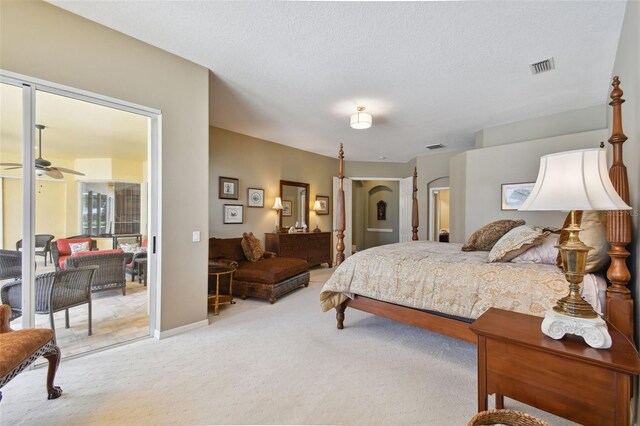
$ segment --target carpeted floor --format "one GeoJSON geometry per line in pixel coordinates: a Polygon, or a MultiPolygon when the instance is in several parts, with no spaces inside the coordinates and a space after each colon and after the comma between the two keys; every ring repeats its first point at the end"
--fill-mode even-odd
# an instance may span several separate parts
{"type": "MultiPolygon", "coordinates": [[[[63,362],[60,366],[56,382],[65,391],[59,400],[47,401],[45,389],[46,368],[22,373],[2,389],[3,399],[0,405],[0,424],[58,424],[262,424],[465,425],[476,412],[476,349],[474,345],[352,310],[347,310],[344,331],[335,329],[334,313],[321,313],[318,300],[322,284],[332,270],[313,269],[311,286],[296,291],[270,305],[264,301],[251,299],[223,308],[207,327],[159,341],[149,339],[63,362]]],[[[521,409],[557,425],[571,423],[507,399],[508,408],[521,409]]]]}

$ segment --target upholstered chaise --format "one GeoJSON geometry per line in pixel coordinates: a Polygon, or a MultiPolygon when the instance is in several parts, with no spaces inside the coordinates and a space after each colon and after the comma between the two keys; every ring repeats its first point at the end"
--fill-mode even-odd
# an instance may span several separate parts
{"type": "MultiPolygon", "coordinates": [[[[236,262],[238,266],[233,277],[233,294],[244,299],[250,296],[266,299],[273,305],[277,298],[302,286],[308,286],[309,282],[308,264],[305,260],[290,258],[280,258],[271,252],[265,252],[263,258],[255,262],[248,261],[241,246],[242,238],[230,238],[226,239],[210,238],[209,243],[209,261],[224,263],[236,262]]],[[[221,290],[228,287],[228,279],[221,277],[221,290]]],[[[209,286],[215,289],[215,280],[210,277],[209,286]]]]}
{"type": "MultiPolygon", "coordinates": [[[[22,371],[35,361],[38,357],[43,356],[48,360],[49,364],[47,376],[47,385],[48,399],[58,398],[62,392],[61,388],[54,386],[55,375],[60,359],[60,351],[54,340],[54,332],[49,329],[30,329],[14,331],[9,327],[10,309],[9,305],[0,305],[0,389],[22,371]]],[[[0,402],[3,396],[0,391],[0,402]]]]}

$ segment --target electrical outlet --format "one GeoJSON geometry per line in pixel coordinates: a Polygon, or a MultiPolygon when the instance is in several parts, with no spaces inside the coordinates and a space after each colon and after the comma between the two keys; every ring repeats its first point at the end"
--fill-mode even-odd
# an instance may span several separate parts
{"type": "Polygon", "coordinates": [[[193,231],[192,240],[194,242],[199,242],[201,239],[200,235],[200,231],[193,231]]]}

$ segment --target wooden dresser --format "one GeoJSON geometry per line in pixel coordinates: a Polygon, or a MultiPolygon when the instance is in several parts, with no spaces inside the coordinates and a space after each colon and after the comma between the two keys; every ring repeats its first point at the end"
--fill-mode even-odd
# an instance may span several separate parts
{"type": "Polygon", "coordinates": [[[270,233],[265,233],[266,250],[274,252],[280,257],[299,258],[307,261],[310,266],[319,265],[326,262],[330,268],[332,266],[331,251],[331,232],[320,232],[316,233],[310,232],[307,233],[280,233],[276,234],[270,233]]]}

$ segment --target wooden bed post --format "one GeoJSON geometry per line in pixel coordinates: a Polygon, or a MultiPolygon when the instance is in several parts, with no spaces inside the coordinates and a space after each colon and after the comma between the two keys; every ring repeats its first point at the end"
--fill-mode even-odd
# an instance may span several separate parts
{"type": "Polygon", "coordinates": [[[412,240],[414,241],[418,240],[418,229],[419,223],[417,194],[418,190],[417,183],[417,167],[414,167],[413,180],[412,203],[412,240]]]}
{"type": "Polygon", "coordinates": [[[336,202],[337,212],[337,230],[336,261],[335,263],[337,268],[345,259],[344,251],[345,249],[344,241],[345,221],[345,199],[343,183],[344,177],[344,157],[343,144],[340,144],[339,157],[339,172],[338,176],[339,180],[339,185],[336,202]]]}
{"type": "MultiPolygon", "coordinates": [[[[608,320],[633,342],[633,326],[633,301],[627,285],[631,278],[630,272],[625,261],[630,254],[625,248],[631,241],[631,220],[630,211],[607,211],[607,239],[612,247],[608,253],[611,259],[611,263],[606,275],[611,284],[607,291],[606,315],[608,320]]],[[[623,145],[627,138],[623,132],[622,126],[621,105],[626,101],[622,99],[623,91],[619,88],[620,82],[619,77],[615,76],[612,83],[613,89],[610,95],[611,100],[610,104],[613,108],[612,134],[608,141],[613,147],[613,163],[609,171],[610,178],[614,187],[622,199],[629,205],[630,200],[627,171],[623,161],[623,145]]]]}

